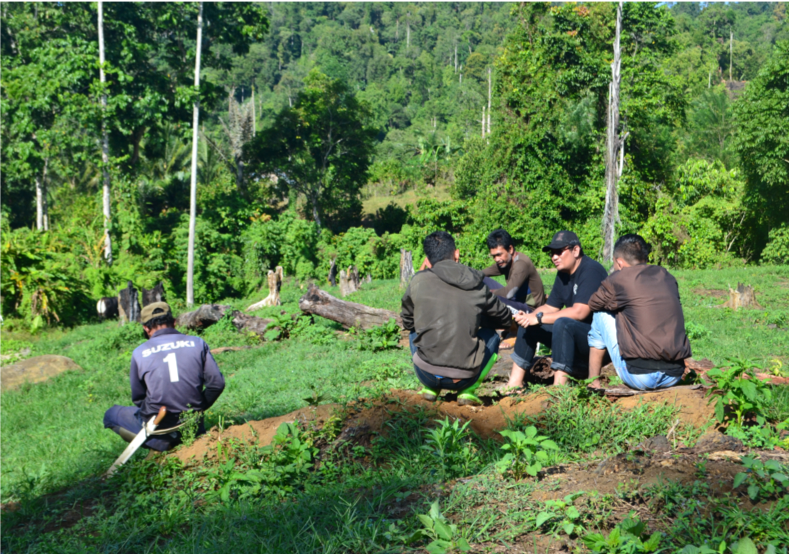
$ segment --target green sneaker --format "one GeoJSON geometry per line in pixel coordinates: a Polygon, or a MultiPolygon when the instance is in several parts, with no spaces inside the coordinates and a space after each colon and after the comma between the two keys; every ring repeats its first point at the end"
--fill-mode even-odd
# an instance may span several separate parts
{"type": "Polygon", "coordinates": [[[435,401],[440,394],[440,390],[436,390],[425,387],[418,392],[422,397],[424,399],[428,401],[435,401]]]}
{"type": "Polygon", "coordinates": [[[458,405],[463,406],[467,406],[482,405],[483,403],[481,399],[476,396],[472,393],[463,392],[458,395],[458,405]]]}
{"type": "Polygon", "coordinates": [[[458,396],[458,404],[462,406],[471,405],[481,405],[482,401],[474,394],[484,380],[498,359],[498,355],[494,353],[491,357],[489,361],[483,369],[475,383],[466,389],[459,391],[458,396]]]}

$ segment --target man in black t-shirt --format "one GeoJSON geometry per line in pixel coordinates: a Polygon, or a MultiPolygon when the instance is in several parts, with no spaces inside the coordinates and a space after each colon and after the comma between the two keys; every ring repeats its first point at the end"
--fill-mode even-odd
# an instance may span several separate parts
{"type": "Polygon", "coordinates": [[[532,313],[519,312],[514,318],[520,326],[512,358],[514,362],[508,385],[509,390],[521,387],[527,370],[532,366],[538,342],[552,347],[552,368],[555,372],[554,385],[566,384],[569,375],[579,379],[587,377],[589,355],[588,336],[591,326],[592,314],[588,304],[590,298],[607,276],[607,272],[600,263],[584,255],[580,242],[576,234],[570,231],[560,231],[554,235],[552,242],[542,250],[551,253],[551,258],[558,271],[554,284],[546,304],[532,313]]]}

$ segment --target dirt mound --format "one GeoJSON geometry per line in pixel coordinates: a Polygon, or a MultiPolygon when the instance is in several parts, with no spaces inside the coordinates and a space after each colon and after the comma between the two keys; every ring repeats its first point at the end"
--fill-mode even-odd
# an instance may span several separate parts
{"type": "Polygon", "coordinates": [[[217,442],[221,440],[229,442],[235,439],[245,442],[253,442],[261,446],[270,444],[277,430],[282,423],[291,423],[295,422],[306,423],[313,422],[320,427],[340,406],[336,404],[326,404],[315,407],[306,407],[282,416],[256,421],[251,421],[244,424],[231,426],[221,431],[216,427],[212,428],[209,432],[198,439],[190,446],[180,448],[172,454],[185,463],[192,463],[216,456],[217,442]]]}
{"type": "MultiPolygon", "coordinates": [[[[520,417],[536,416],[549,409],[550,395],[544,392],[517,397],[507,397],[496,403],[488,397],[484,406],[459,406],[453,394],[446,395],[438,402],[427,401],[414,391],[393,390],[385,401],[380,401],[369,407],[351,406],[351,413],[346,420],[339,440],[349,440],[362,441],[374,434],[386,433],[385,425],[391,418],[392,413],[406,410],[411,411],[421,409],[435,413],[437,418],[448,417],[471,422],[471,427],[481,438],[497,438],[499,431],[507,427],[508,422],[520,417]]],[[[215,427],[188,447],[182,447],[171,454],[185,463],[200,463],[205,457],[215,457],[219,440],[229,442],[235,439],[264,446],[270,444],[279,426],[286,422],[310,423],[320,428],[330,416],[342,408],[336,404],[326,404],[316,407],[307,407],[282,416],[232,426],[220,431],[215,427]]],[[[678,389],[619,399],[609,399],[626,410],[632,410],[645,403],[678,405],[681,409],[677,416],[681,423],[702,427],[713,418],[713,410],[700,390],[678,389]]]]}
{"type": "Polygon", "coordinates": [[[43,355],[24,360],[2,367],[1,378],[3,391],[15,389],[25,383],[39,383],[47,380],[65,371],[79,370],[83,369],[68,357],[56,355],[43,355]]]}

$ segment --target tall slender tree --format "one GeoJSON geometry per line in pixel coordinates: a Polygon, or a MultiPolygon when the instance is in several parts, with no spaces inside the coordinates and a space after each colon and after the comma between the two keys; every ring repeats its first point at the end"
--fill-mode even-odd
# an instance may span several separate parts
{"type": "Polygon", "coordinates": [[[190,213],[188,247],[187,292],[187,305],[191,307],[194,303],[194,256],[195,242],[196,208],[197,169],[198,153],[199,119],[199,97],[201,52],[203,17],[203,2],[200,2],[197,24],[197,34],[194,83],[196,98],[193,105],[193,136],[190,193],[190,213]]]}
{"type": "Polygon", "coordinates": [[[625,155],[622,149],[623,142],[619,135],[620,113],[619,115],[620,93],[621,67],[621,55],[620,42],[622,23],[623,2],[620,1],[617,8],[616,25],[616,31],[613,49],[614,58],[611,66],[612,70],[612,78],[609,89],[607,120],[605,180],[606,184],[606,195],[603,219],[603,237],[604,241],[603,254],[603,260],[609,263],[613,261],[613,248],[615,236],[615,224],[619,217],[618,208],[618,196],[617,185],[621,170],[617,163],[617,154],[625,155]]]}
{"type": "Polygon", "coordinates": [[[103,2],[99,0],[98,5],[98,29],[100,82],[102,87],[101,101],[102,113],[102,163],[103,185],[102,197],[103,201],[104,231],[104,257],[108,265],[112,265],[112,246],[110,232],[111,213],[110,190],[109,159],[109,142],[105,119],[107,104],[107,99],[106,90],[104,89],[106,81],[104,67],[105,61],[103,11],[103,2]]]}

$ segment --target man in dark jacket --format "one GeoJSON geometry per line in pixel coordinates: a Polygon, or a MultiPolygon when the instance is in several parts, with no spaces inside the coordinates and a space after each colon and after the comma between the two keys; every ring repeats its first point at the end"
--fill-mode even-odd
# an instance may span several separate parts
{"type": "Polygon", "coordinates": [[[552,347],[552,365],[555,385],[567,384],[568,376],[586,378],[588,371],[588,333],[593,319],[588,303],[590,297],[599,287],[608,274],[601,264],[585,255],[576,233],[565,230],[555,234],[550,244],[542,249],[546,252],[550,252],[552,260],[558,271],[553,287],[545,305],[531,313],[519,312],[514,318],[520,326],[512,357],[513,365],[508,386],[512,390],[522,386],[526,371],[533,365],[538,342],[552,347]]]}
{"type": "Polygon", "coordinates": [[[411,349],[416,375],[425,387],[420,393],[428,400],[435,400],[443,389],[459,391],[458,403],[462,405],[482,403],[474,393],[495,361],[500,339],[495,329],[508,327],[511,323],[511,310],[485,286],[483,273],[458,263],[459,252],[451,235],[439,230],[424,239],[424,248],[427,258],[427,267],[414,276],[402,299],[402,317],[404,328],[410,331],[411,349]]]}
{"type": "Polygon", "coordinates": [[[627,234],[618,239],[614,248],[614,273],[605,279],[589,301],[589,307],[595,312],[589,336],[590,356],[589,360],[590,378],[600,375],[603,355],[607,349],[618,375],[627,386],[639,390],[651,390],[673,386],[681,380],[685,369],[684,360],[691,356],[691,348],[685,332],[684,318],[676,279],[661,267],[647,264],[649,250],[643,238],[635,234],[627,234]]]}
{"type": "MultiPolygon", "coordinates": [[[[174,328],[174,321],[169,305],[164,302],[157,302],[142,308],[141,317],[144,333],[150,339],[134,350],[131,361],[130,378],[133,407],[114,405],[104,415],[104,427],[112,429],[129,443],[141,431],[145,423],[158,413],[160,407],[165,406],[168,413],[159,425],[162,430],[179,425],[181,413],[192,410],[203,412],[212,406],[224,390],[224,378],[211,354],[208,346],[201,338],[182,334],[174,328]]],[[[180,442],[180,433],[176,431],[170,434],[152,436],[143,445],[149,448],[160,451],[168,450],[180,442]]],[[[198,428],[198,434],[206,432],[201,419],[198,428]]]]}

